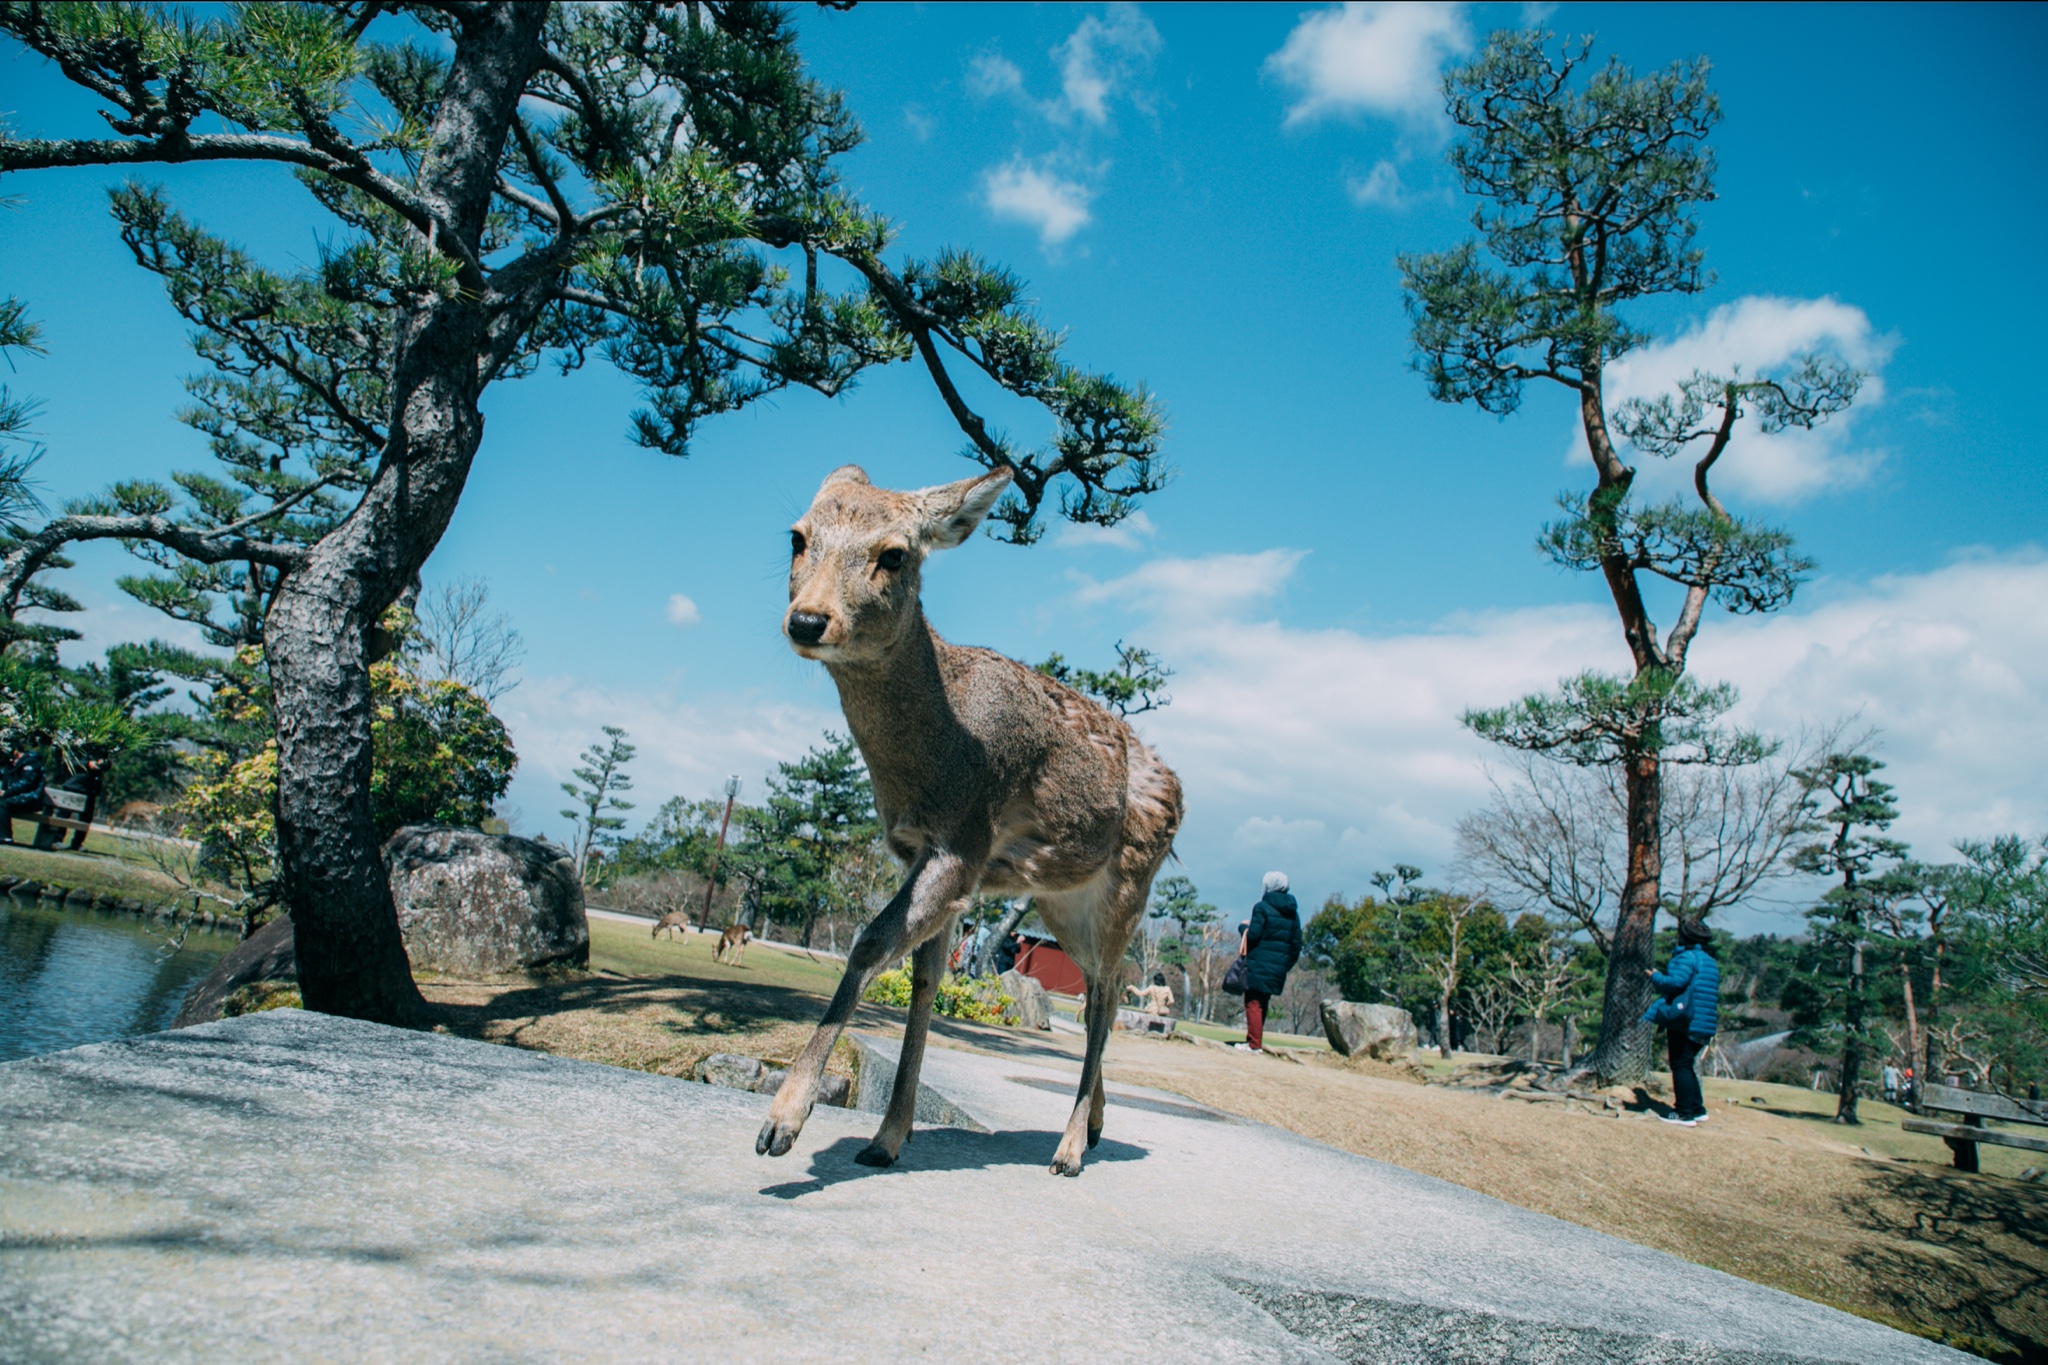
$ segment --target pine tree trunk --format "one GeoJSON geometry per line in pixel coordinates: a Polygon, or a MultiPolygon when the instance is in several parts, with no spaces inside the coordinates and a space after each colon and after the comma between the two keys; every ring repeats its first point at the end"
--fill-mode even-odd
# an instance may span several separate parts
{"type": "Polygon", "coordinates": [[[1634,1084],[1650,1071],[1654,1029],[1642,1021],[1653,994],[1646,972],[1653,966],[1655,923],[1661,897],[1661,760],[1656,752],[1638,753],[1626,760],[1628,858],[1626,883],[1612,939],[1604,988],[1599,1040],[1584,1065],[1609,1084],[1634,1084]]]}
{"type": "Polygon", "coordinates": [[[427,317],[399,375],[398,424],[374,482],[352,516],[316,546],[311,562],[286,578],[266,620],[266,646],[279,746],[278,843],[285,900],[293,920],[302,995],[308,1009],[395,1024],[413,1022],[423,1002],[411,980],[371,814],[372,710],[367,633],[416,575],[448,524],[483,432],[472,382],[477,309],[444,304],[427,317]]]}
{"type": "MultiPolygon", "coordinates": [[[[494,368],[487,357],[530,326],[545,300],[535,279],[520,297],[428,294],[401,326],[386,443],[374,479],[357,507],[281,585],[264,627],[279,746],[278,844],[285,901],[293,922],[302,996],[308,1009],[395,1024],[415,1021],[424,1004],[411,977],[370,812],[371,703],[366,632],[412,582],[448,527],[483,435],[480,392],[494,368]]],[[[480,8],[462,21],[421,177],[468,243],[480,243],[499,155],[527,77],[537,59],[547,6],[504,4],[480,8]]]]}
{"type": "Polygon", "coordinates": [[[1864,1005],[1866,985],[1865,946],[1861,935],[1862,915],[1854,912],[1850,922],[1856,937],[1852,943],[1849,988],[1844,1010],[1845,1040],[1839,1079],[1836,1123],[1858,1124],[1857,1092],[1863,1049],[1864,1005]]]}
{"type": "Polygon", "coordinates": [[[1915,1067],[1923,1054],[1921,1027],[1912,979],[1910,956],[1902,951],[1900,967],[1902,992],[1907,1026],[1907,1039],[1906,1054],[1908,1067],[1915,1067]]]}

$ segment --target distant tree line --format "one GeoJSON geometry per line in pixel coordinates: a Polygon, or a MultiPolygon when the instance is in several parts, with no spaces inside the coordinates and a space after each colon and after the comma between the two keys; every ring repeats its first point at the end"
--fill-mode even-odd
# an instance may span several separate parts
{"type": "MultiPolygon", "coordinates": [[[[1672,807],[1672,860],[1702,870],[1660,901],[1663,919],[1723,913],[1766,882],[1801,873],[1826,888],[1806,909],[1802,935],[1714,936],[1723,971],[1721,1060],[1746,1039],[1778,1040],[1749,1066],[1776,1066],[1769,1079],[1824,1084],[1836,1092],[1838,1120],[1856,1123],[1858,1098],[1875,1093],[1880,1067],[2017,1094],[2048,1079],[2048,842],[2011,835],[1957,843],[1954,860],[1923,862],[1885,832],[1898,816],[1897,798],[1865,746],[1825,746],[1798,759],[1762,765],[1731,785],[1729,769],[1705,776],[1672,807]]],[[[1321,970],[1343,998],[1408,1008],[1432,1043],[1582,1065],[1575,1040],[1593,1037],[1601,1016],[1625,873],[1614,854],[1625,846],[1623,799],[1584,774],[1531,767],[1498,787],[1494,802],[1461,825],[1460,891],[1425,886],[1421,870],[1403,865],[1374,877],[1375,891],[1354,901],[1334,896],[1306,925],[1305,965],[1321,970]]],[[[1653,960],[1666,961],[1676,944],[1669,926],[1653,938],[1653,960]]]]}

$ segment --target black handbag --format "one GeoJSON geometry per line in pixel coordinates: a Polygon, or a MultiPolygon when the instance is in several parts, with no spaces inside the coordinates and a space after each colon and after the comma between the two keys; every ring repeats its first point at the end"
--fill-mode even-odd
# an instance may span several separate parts
{"type": "Polygon", "coordinates": [[[1239,955],[1227,970],[1221,983],[1221,989],[1226,993],[1237,996],[1243,996],[1248,988],[1249,965],[1247,956],[1239,955]]]}

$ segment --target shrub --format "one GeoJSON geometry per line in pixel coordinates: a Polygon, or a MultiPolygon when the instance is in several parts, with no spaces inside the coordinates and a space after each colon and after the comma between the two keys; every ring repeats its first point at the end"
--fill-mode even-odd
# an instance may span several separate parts
{"type": "MultiPolygon", "coordinates": [[[[979,1023],[1016,1024],[1018,1020],[1014,999],[992,983],[950,976],[941,981],[933,1009],[937,1014],[979,1023]]],[[[912,991],[911,973],[906,969],[899,968],[881,973],[868,987],[863,997],[868,1002],[904,1008],[910,1004],[912,991]]]]}

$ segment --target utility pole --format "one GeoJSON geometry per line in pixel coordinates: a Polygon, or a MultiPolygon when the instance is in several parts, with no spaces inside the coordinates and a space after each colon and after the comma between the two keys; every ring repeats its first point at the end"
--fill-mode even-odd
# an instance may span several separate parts
{"type": "Polygon", "coordinates": [[[726,802],[720,830],[711,861],[704,905],[699,924],[700,931],[708,928],[716,884],[716,876],[735,801],[741,786],[740,779],[736,775],[728,777],[725,787],[726,802]]]}

